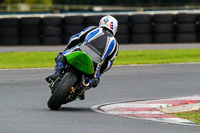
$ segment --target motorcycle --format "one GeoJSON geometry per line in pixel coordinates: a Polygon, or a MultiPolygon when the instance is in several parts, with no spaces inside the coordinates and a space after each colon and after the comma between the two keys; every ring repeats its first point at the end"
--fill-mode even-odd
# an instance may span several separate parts
{"type": "Polygon", "coordinates": [[[52,110],[57,110],[64,104],[66,104],[77,99],[89,88],[91,84],[96,82],[98,81],[91,82],[90,78],[90,75],[94,73],[94,67],[92,59],[85,53],[81,51],[78,51],[71,53],[66,56],[67,62],[68,62],[66,66],[64,71],[58,76],[56,80],[51,82],[49,87],[50,87],[52,93],[47,103],[48,107],[52,110]]]}

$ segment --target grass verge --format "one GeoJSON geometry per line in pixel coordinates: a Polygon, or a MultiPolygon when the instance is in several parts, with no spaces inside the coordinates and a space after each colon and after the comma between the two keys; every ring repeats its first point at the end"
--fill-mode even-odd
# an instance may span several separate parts
{"type": "MultiPolygon", "coordinates": [[[[148,64],[167,63],[171,63],[192,62],[200,62],[200,49],[176,49],[174,50],[132,50],[128,51],[124,50],[125,51],[119,51],[119,55],[117,57],[115,63],[114,61],[114,65],[118,65],[139,64],[148,64]]],[[[54,60],[58,53],[59,52],[7,52],[5,53],[0,53],[0,69],[21,68],[35,68],[52,67],[56,64],[54,60]]]]}
{"type": "Polygon", "coordinates": [[[171,115],[181,118],[189,120],[197,123],[200,124],[200,110],[196,111],[194,111],[183,113],[171,114],[171,115]]]}
{"type": "Polygon", "coordinates": [[[115,65],[119,65],[124,64],[122,65],[133,64],[148,64],[167,63],[172,63],[191,62],[200,62],[200,49],[177,49],[173,50],[144,50],[126,51],[120,51],[115,63],[115,65]]]}

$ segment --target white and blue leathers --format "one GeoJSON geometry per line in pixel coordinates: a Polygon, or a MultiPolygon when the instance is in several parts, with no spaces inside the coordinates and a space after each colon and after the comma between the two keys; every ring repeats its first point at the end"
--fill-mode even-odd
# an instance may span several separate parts
{"type": "Polygon", "coordinates": [[[81,32],[71,37],[63,53],[64,57],[65,56],[70,53],[74,51],[82,51],[86,53],[90,56],[94,63],[95,70],[94,77],[99,78],[101,74],[102,74],[110,69],[115,59],[118,54],[119,47],[117,42],[115,38],[112,33],[108,29],[94,26],[92,26],[85,29],[81,32]]]}

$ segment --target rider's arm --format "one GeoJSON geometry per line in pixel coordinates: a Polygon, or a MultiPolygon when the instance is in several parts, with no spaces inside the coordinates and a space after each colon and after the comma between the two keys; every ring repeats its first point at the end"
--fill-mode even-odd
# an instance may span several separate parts
{"type": "Polygon", "coordinates": [[[64,51],[66,51],[66,50],[71,48],[77,45],[78,45],[78,44],[83,42],[87,34],[91,31],[97,27],[95,26],[91,26],[85,29],[81,32],[76,34],[71,37],[67,45],[68,46],[66,46],[64,51]]]}
{"type": "Polygon", "coordinates": [[[119,47],[117,42],[116,41],[116,45],[114,50],[104,61],[101,66],[100,73],[100,75],[107,71],[111,68],[113,63],[115,59],[118,54],[119,47]]]}

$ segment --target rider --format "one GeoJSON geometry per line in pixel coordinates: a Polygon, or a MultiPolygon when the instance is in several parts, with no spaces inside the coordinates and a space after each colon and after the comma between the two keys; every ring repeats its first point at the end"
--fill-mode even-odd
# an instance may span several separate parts
{"type": "MultiPolygon", "coordinates": [[[[46,81],[49,83],[55,80],[64,69],[67,63],[66,56],[67,55],[72,52],[77,51],[82,51],[89,55],[93,61],[94,67],[95,72],[90,81],[90,87],[96,87],[100,81],[100,77],[102,74],[110,69],[118,53],[119,47],[117,42],[114,36],[116,34],[118,26],[118,22],[114,17],[107,15],[100,20],[98,28],[97,26],[91,26],[85,29],[81,32],[71,37],[63,53],[61,51],[55,59],[56,64],[55,67],[55,73],[47,77],[46,76],[46,81]]],[[[83,95],[79,97],[82,101],[84,98],[84,92],[83,95]]]]}

